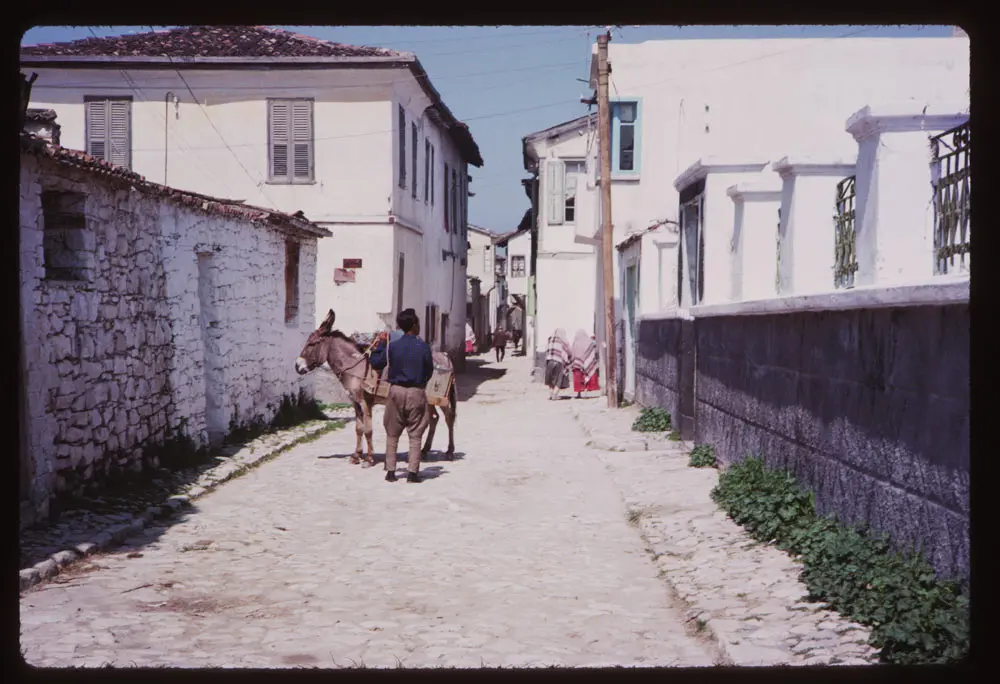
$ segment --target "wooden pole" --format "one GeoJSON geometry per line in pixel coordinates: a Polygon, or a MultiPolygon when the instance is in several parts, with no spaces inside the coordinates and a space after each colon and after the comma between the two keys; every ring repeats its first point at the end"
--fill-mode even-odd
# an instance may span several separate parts
{"type": "Polygon", "coordinates": [[[613,231],[611,207],[611,152],[609,136],[611,129],[608,84],[609,77],[608,52],[608,44],[611,32],[598,36],[598,104],[601,202],[602,212],[602,277],[605,305],[606,389],[609,407],[618,408],[617,375],[617,356],[615,330],[613,271],[613,231]]]}

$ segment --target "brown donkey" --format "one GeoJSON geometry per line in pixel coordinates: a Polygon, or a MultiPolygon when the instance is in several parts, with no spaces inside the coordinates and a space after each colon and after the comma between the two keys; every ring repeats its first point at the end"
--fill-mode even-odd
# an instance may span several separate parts
{"type": "MultiPolygon", "coordinates": [[[[372,409],[375,404],[384,404],[384,399],[365,390],[364,380],[369,371],[368,347],[357,344],[343,333],[332,328],[336,316],[332,308],[322,323],[309,337],[295,364],[296,371],[303,375],[326,363],[341,383],[351,399],[355,411],[357,440],[355,452],[351,455],[351,463],[359,464],[362,453],[362,434],[367,442],[366,468],[374,465],[374,453],[372,438],[372,409]]],[[[456,418],[457,392],[453,381],[449,390],[447,405],[439,406],[429,404],[430,422],[427,437],[422,452],[425,456],[430,450],[439,418],[438,407],[443,412],[449,432],[449,443],[446,457],[450,461],[454,453],[454,425],[456,418]]],[[[445,354],[434,352],[434,363],[451,369],[451,362],[445,354]]]]}

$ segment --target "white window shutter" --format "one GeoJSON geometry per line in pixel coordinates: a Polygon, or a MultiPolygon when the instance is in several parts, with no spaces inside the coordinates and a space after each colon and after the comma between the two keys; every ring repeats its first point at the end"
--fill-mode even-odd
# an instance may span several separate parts
{"type": "Polygon", "coordinates": [[[114,164],[126,167],[130,167],[130,102],[126,100],[110,100],[109,105],[109,134],[108,139],[109,153],[108,160],[114,164]]]}
{"type": "Polygon", "coordinates": [[[272,178],[279,179],[287,178],[289,174],[290,115],[289,103],[284,101],[271,101],[271,111],[269,119],[269,133],[271,152],[271,165],[270,174],[272,178]]]}
{"type": "Polygon", "coordinates": [[[565,179],[565,167],[563,162],[559,160],[551,160],[546,163],[547,171],[547,193],[548,199],[547,224],[562,224],[564,219],[565,197],[564,191],[565,179]]]}
{"type": "Polygon", "coordinates": [[[108,129],[107,115],[108,101],[102,100],[100,101],[89,101],[86,105],[87,153],[100,159],[106,159],[108,155],[107,147],[108,129]]]}
{"type": "Polygon", "coordinates": [[[291,103],[292,135],[294,141],[293,148],[293,178],[300,180],[308,180],[312,178],[313,148],[313,129],[312,102],[308,100],[298,100],[291,103]]]}

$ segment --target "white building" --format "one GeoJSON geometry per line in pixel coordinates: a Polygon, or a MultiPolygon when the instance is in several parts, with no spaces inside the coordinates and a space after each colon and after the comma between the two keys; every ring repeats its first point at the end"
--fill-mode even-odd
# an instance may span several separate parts
{"type": "MultiPolygon", "coordinates": [[[[610,45],[611,80],[612,220],[617,251],[613,276],[625,397],[631,396],[635,320],[650,315],[688,316],[692,306],[729,302],[778,293],[783,284],[777,264],[790,269],[789,244],[779,245],[778,210],[789,189],[776,162],[789,155],[808,162],[809,172],[833,177],[854,165],[859,150],[855,138],[845,130],[845,119],[869,104],[890,101],[916,115],[929,109],[957,113],[968,107],[969,43],[967,36],[943,38],[875,38],[748,40],[679,40],[610,45]],[[770,222],[774,235],[745,239],[734,228],[745,218],[757,226],[770,222]],[[738,273],[755,274],[749,284],[738,273]],[[738,264],[732,255],[742,243],[738,264]]],[[[557,127],[528,136],[525,145],[535,151],[526,168],[538,163],[539,251],[539,325],[554,328],[544,321],[546,301],[563,302],[565,289],[550,293],[542,287],[544,245],[556,238],[568,246],[559,251],[574,258],[598,233],[600,223],[599,194],[590,192],[598,180],[597,144],[577,144],[585,153],[590,219],[577,222],[573,238],[566,226],[546,221],[567,190],[556,169],[580,153],[572,134],[557,127]]],[[[592,305],[575,316],[589,325],[604,302],[600,277],[596,277],[592,305]]],[[[556,281],[575,282],[586,268],[563,256],[556,281]]],[[[836,182],[820,191],[830,195],[821,208],[832,231],[836,182]]],[[[599,319],[595,331],[604,351],[604,326],[599,319]]],[[[591,68],[592,87],[597,85],[596,53],[591,68]]],[[[545,338],[540,336],[535,351],[542,352],[545,338]]],[[[601,273],[594,255],[592,273],[601,273]]],[[[824,274],[833,290],[830,268],[824,274]]]]}
{"type": "Polygon", "coordinates": [[[453,117],[414,55],[377,48],[347,46],[262,27],[209,26],[21,48],[23,69],[38,73],[30,106],[57,111],[63,146],[83,150],[125,166],[156,182],[289,212],[300,211],[333,234],[319,244],[314,320],[317,324],[330,307],[337,311],[338,326],[346,331],[370,332],[392,324],[397,311],[411,306],[424,316],[424,334],[436,349],[460,350],[464,338],[468,164],[483,165],[468,128],[453,117]]]}
{"type": "Polygon", "coordinates": [[[532,340],[536,367],[544,366],[543,354],[548,337],[562,327],[571,336],[580,328],[593,335],[596,321],[593,298],[580,294],[595,292],[599,261],[593,238],[598,229],[600,218],[600,200],[593,169],[597,116],[592,114],[526,136],[522,142],[526,169],[537,176],[542,193],[536,212],[538,235],[535,316],[535,327],[538,333],[532,340]]]}

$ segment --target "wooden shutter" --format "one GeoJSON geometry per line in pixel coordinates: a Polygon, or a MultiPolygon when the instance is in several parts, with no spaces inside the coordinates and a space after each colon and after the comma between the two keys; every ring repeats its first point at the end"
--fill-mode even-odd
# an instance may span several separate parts
{"type": "Polygon", "coordinates": [[[284,179],[289,177],[289,146],[291,137],[290,122],[291,115],[289,103],[285,101],[270,101],[271,109],[269,120],[269,129],[271,157],[271,163],[270,174],[272,179],[284,179]]]}
{"type": "Polygon", "coordinates": [[[296,100],[291,103],[291,124],[293,144],[293,179],[298,180],[312,180],[313,154],[313,103],[309,100],[296,100]]]}
{"type": "Polygon", "coordinates": [[[417,184],[418,172],[418,131],[416,123],[414,121],[411,125],[412,149],[411,153],[412,159],[412,176],[411,195],[416,200],[418,192],[417,184]]]}
{"type": "Polygon", "coordinates": [[[546,164],[547,170],[548,212],[547,223],[552,224],[562,224],[564,217],[565,197],[564,193],[565,171],[564,162],[557,160],[549,160],[546,164]]]}
{"type": "Polygon", "coordinates": [[[108,103],[105,99],[97,101],[87,101],[86,106],[86,124],[87,144],[86,149],[87,153],[100,159],[106,159],[108,155],[107,147],[108,131],[108,103]]]}
{"type": "Polygon", "coordinates": [[[130,108],[131,103],[127,100],[109,100],[109,161],[114,164],[126,167],[130,166],[130,153],[131,149],[130,138],[130,108]]]}
{"type": "Polygon", "coordinates": [[[459,231],[460,218],[458,212],[457,200],[458,198],[458,182],[457,171],[453,168],[451,172],[451,194],[450,198],[452,211],[452,233],[458,233],[459,231]]]}
{"type": "Polygon", "coordinates": [[[431,154],[430,171],[431,175],[430,182],[430,202],[432,206],[434,205],[435,191],[435,172],[436,156],[435,149],[432,144],[431,149],[431,154]]]}
{"type": "Polygon", "coordinates": [[[425,172],[424,195],[424,202],[427,203],[429,195],[430,172],[431,156],[431,147],[429,139],[425,138],[425,172]]]}
{"type": "Polygon", "coordinates": [[[447,233],[450,229],[450,222],[449,224],[450,214],[449,189],[449,168],[447,162],[444,166],[444,228],[447,233]]]}
{"type": "Polygon", "coordinates": [[[405,265],[404,254],[400,253],[398,256],[398,270],[397,293],[397,316],[403,309],[404,276],[405,270],[405,265]]]}

